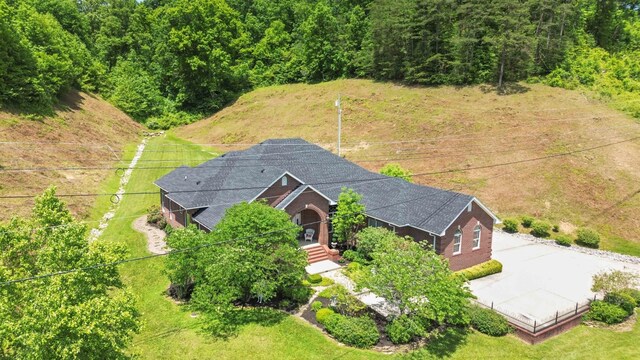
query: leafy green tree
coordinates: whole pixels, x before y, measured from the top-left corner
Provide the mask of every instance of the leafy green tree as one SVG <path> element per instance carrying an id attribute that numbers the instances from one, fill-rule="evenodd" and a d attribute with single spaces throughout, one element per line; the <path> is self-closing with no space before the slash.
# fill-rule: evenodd
<path id="1" fill-rule="evenodd" d="M 163 86 L 163 92 L 182 109 L 208 112 L 218 110 L 235 96 L 239 92 L 248 88 L 248 68 L 243 55 L 248 44 L 249 38 L 236 12 L 228 6 L 224 0 L 178 0 L 157 9 L 154 18 L 154 34 L 157 38 L 157 46 L 154 58 L 157 73 L 156 77 Z"/>
<path id="2" fill-rule="evenodd" d="M 108 81 L 109 87 L 104 90 L 104 95 L 116 106 L 130 115 L 135 119 L 141 121 L 153 116 L 161 114 L 165 105 L 165 100 L 158 89 L 159 87 L 154 78 L 139 64 L 132 60 L 128 60 L 120 59 L 117 64 L 110 73 Z"/>
<path id="3" fill-rule="evenodd" d="M 380 239 L 380 243 L 372 254 L 373 259 L 371 269 L 363 284 L 374 293 L 384 298 L 397 308 L 400 312 L 425 324 L 435 324 L 436 327 L 448 324 L 463 325 L 469 322 L 468 313 L 469 299 L 473 296 L 466 287 L 462 278 L 456 275 L 450 270 L 446 261 L 430 250 L 428 245 L 418 243 L 410 238 L 391 237 L 385 236 Z"/>
<path id="4" fill-rule="evenodd" d="M 297 76 L 294 74 L 289 74 L 289 69 L 287 65 L 291 62 L 292 58 L 291 46 L 292 42 L 292 38 L 285 28 L 285 24 L 276 19 L 265 31 L 264 36 L 254 47 L 252 53 L 255 63 L 252 70 L 251 79 L 253 84 L 257 86 L 284 83 L 292 77 Z"/>
<path id="5" fill-rule="evenodd" d="M 0 358 L 51 359 L 86 358 L 128 358 L 126 350 L 133 334 L 139 330 L 139 315 L 132 295 L 123 287 L 116 266 L 102 267 L 0 286 Z M 0 282 L 8 281 L 112 262 L 122 259 L 125 253 L 124 247 L 97 241 L 89 244 L 85 237 L 86 227 L 73 219 L 66 207 L 55 195 L 55 189 L 51 187 L 36 199 L 32 217 L 28 219 L 15 218 L 9 223 L 0 227 Z"/>
<path id="6" fill-rule="evenodd" d="M 167 242 L 178 253 L 170 255 L 167 271 L 173 283 L 183 286 L 193 281 L 194 285 L 191 301 L 194 306 L 205 314 L 209 321 L 208 328 L 221 336 L 233 330 L 233 325 L 224 320 L 232 314 L 236 304 L 261 303 L 269 303 L 279 299 L 287 299 L 295 303 L 307 300 L 308 290 L 301 282 L 305 274 L 306 252 L 298 248 L 297 236 L 301 229 L 291 221 L 286 213 L 259 202 L 237 204 L 228 209 L 223 218 L 216 226 L 213 232 L 207 235 L 197 234 L 195 229 L 175 230 Z M 178 252 L 189 246 L 201 246 L 190 254 Z"/>
<path id="7" fill-rule="evenodd" d="M 314 82 L 334 79 L 343 75 L 346 61 L 342 50 L 338 42 L 339 38 L 340 30 L 339 24 L 330 7 L 325 1 L 318 1 L 308 18 L 301 24 L 299 30 L 301 35 L 299 43 L 301 50 L 301 56 L 306 74 L 306 80 Z"/>
<path id="8" fill-rule="evenodd" d="M 361 203 L 362 195 L 358 194 L 352 189 L 343 188 L 339 196 L 336 211 L 332 218 L 333 235 L 335 240 L 349 246 L 353 245 L 354 239 L 357 232 L 364 224 L 365 220 L 365 206 Z"/>
<path id="9" fill-rule="evenodd" d="M 380 173 L 387 176 L 400 178 L 408 182 L 412 182 L 412 173 L 408 170 L 402 168 L 399 164 L 393 163 L 389 163 L 381 168 Z"/>
<path id="10" fill-rule="evenodd" d="M 204 269 L 199 261 L 199 252 L 207 251 L 205 248 L 200 250 L 179 252 L 171 254 L 166 261 L 165 271 L 172 285 L 171 289 L 174 296 L 180 299 L 189 299 L 194 286 L 197 280 L 204 278 Z M 168 247 L 175 250 L 196 248 L 211 243 L 211 237 L 204 232 L 197 229 L 193 224 L 185 228 L 174 229 L 166 240 Z"/>

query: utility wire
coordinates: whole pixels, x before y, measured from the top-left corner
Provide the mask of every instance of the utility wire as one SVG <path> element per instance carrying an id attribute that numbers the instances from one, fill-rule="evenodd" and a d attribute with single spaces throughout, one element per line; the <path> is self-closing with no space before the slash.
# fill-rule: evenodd
<path id="1" fill-rule="evenodd" d="M 546 156 L 511 162 L 493 164 L 476 167 L 461 168 L 435 172 L 421 173 L 414 174 L 414 176 L 431 175 L 461 171 L 465 171 L 482 168 L 509 165 L 521 162 L 535 161 L 587 151 L 632 141 L 640 138 L 640 136 L 628 139 L 600 145 L 584 149 L 579 149 Z M 299 162 L 291 160 L 281 159 L 248 159 L 262 162 L 260 164 L 252 165 L 231 164 L 229 165 L 222 164 L 218 165 L 202 165 L 188 169 L 193 170 L 205 170 L 211 168 L 259 167 L 281 167 L 287 164 L 298 163 L 305 164 L 341 164 L 341 161 L 321 162 Z M 10 168 L 0 169 L 0 173 L 5 172 L 22 172 L 45 171 L 97 170 L 109 170 L 124 171 L 125 167 L 69 167 L 47 168 Z M 443 154 L 424 157 L 415 157 L 389 158 L 376 160 L 368 159 L 353 159 L 361 162 L 377 162 L 404 161 L 426 159 L 437 157 L 445 157 L 450 155 Z M 135 168 L 138 170 L 176 169 L 176 166 L 143 166 Z M 5 198 L 20 198 L 19 194 L 9 196 L 0 196 L 0 199 Z M 263 162 L 274 161 L 280 163 L 275 165 L 268 165 Z M 486 153 L 505 153 L 509 151 L 490 151 Z M 254 189 L 252 188 L 234 188 L 234 190 Z M 90 196 L 98 194 L 82 194 L 77 196 Z M 234 157 L 228 157 L 229 161 L 234 161 Z M 317 185 L 325 184 L 322 182 L 317 183 Z M 103 196 L 112 194 L 100 194 Z M 30 195 L 25 195 L 24 197 L 30 197 Z M 195 192 L 190 190 L 186 192 Z M 197 190 L 200 191 L 208 191 L 206 190 Z"/>
<path id="2" fill-rule="evenodd" d="M 83 267 L 43 274 L 0 282 L 1 287 L 17 283 L 21 283 L 35 280 L 64 275 L 77 272 L 98 269 L 108 267 L 160 257 L 186 252 L 199 250 L 203 248 L 234 242 L 241 240 L 250 239 L 271 234 L 280 232 L 287 229 L 283 228 L 268 232 L 239 238 L 231 239 L 179 249 L 175 249 L 163 254 L 154 254 L 121 260 L 109 263 L 96 264 L 91 266 Z M 427 195 L 378 207 L 372 209 L 368 209 L 369 212 L 420 200 L 432 195 Z M 315 224 L 325 223 L 329 221 L 328 219 L 302 224 L 300 226 L 307 226 Z M 445 203 L 449 203 L 454 197 L 460 195 L 456 193 L 452 193 L 451 198 Z M 444 191 L 451 192 L 457 188 L 454 187 Z M 499 177 L 509 175 L 510 173 L 494 176 Z M 433 213 L 439 209 L 436 209 L 423 223 L 429 219 Z M 366 215 L 366 210 L 360 214 Z"/>

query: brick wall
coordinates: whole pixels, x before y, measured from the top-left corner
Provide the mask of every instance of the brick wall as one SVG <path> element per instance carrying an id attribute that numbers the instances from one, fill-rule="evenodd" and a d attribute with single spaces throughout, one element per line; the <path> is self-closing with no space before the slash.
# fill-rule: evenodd
<path id="1" fill-rule="evenodd" d="M 493 218 L 480 207 L 476 203 L 472 203 L 471 211 L 464 210 L 455 222 L 446 230 L 445 235 L 440 238 L 438 246 L 441 254 L 449 260 L 450 268 L 455 271 L 473 266 L 491 259 L 492 247 Z M 461 253 L 456 255 L 453 254 L 454 244 L 454 234 L 459 228 L 462 232 Z M 473 249 L 473 241 L 474 229 L 479 223 L 481 227 L 480 247 L 477 249 Z"/>
<path id="2" fill-rule="evenodd" d="M 288 214 L 293 217 L 296 213 L 303 212 L 302 224 L 310 222 L 322 221 L 317 227 L 315 236 L 317 237 L 319 243 L 323 245 L 328 245 L 329 240 L 328 233 L 328 226 L 326 222 L 329 210 L 329 203 L 327 199 L 309 189 L 307 189 L 289 204 L 285 209 Z M 320 219 L 314 217 L 309 214 L 309 210 L 315 211 Z M 307 227 L 314 227 L 312 226 L 304 226 Z M 302 212 L 306 209 L 308 211 Z"/>
<path id="3" fill-rule="evenodd" d="M 281 178 L 276 181 L 273 185 L 265 190 L 257 199 L 266 199 L 267 203 L 271 206 L 275 206 L 276 201 L 281 201 L 282 199 L 280 197 L 290 191 L 292 191 L 301 184 L 296 180 L 290 176 L 286 175 L 287 177 L 287 185 L 282 187 Z"/>

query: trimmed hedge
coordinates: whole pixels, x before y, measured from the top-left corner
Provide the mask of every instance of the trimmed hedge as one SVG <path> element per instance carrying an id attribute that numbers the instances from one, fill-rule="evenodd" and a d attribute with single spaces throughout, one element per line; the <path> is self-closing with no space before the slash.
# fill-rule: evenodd
<path id="1" fill-rule="evenodd" d="M 317 284 L 321 282 L 322 280 L 322 276 L 318 274 L 311 274 L 307 276 L 308 280 L 311 284 Z"/>
<path id="2" fill-rule="evenodd" d="M 632 315 L 637 304 L 636 300 L 630 295 L 622 292 L 613 292 L 605 294 L 604 301 L 610 304 L 616 305 L 626 311 L 629 316 Z"/>
<path id="3" fill-rule="evenodd" d="M 551 225 L 546 222 L 537 220 L 536 219 L 531 226 L 531 234 L 536 237 L 543 238 L 549 237 L 550 235 Z"/>
<path id="4" fill-rule="evenodd" d="M 628 316 L 627 312 L 619 306 L 600 300 L 596 300 L 591 303 L 590 310 L 584 317 L 585 320 L 593 320 L 602 322 L 608 324 L 615 324 L 623 322 Z"/>
<path id="5" fill-rule="evenodd" d="M 583 246 L 593 248 L 599 248 L 600 237 L 598 233 L 593 230 L 584 228 L 578 230 L 577 235 L 576 243 Z"/>
<path id="6" fill-rule="evenodd" d="M 571 246 L 572 240 L 570 236 L 560 234 L 562 235 L 557 235 L 555 241 L 558 245 L 569 247 Z"/>
<path id="7" fill-rule="evenodd" d="M 470 322 L 471 326 L 478 331 L 484 334 L 492 336 L 503 336 L 507 334 L 512 330 L 505 318 L 494 311 L 476 306 L 473 306 L 469 308 Z"/>
<path id="8" fill-rule="evenodd" d="M 455 273 L 462 275 L 468 280 L 472 280 L 494 274 L 502 272 L 502 264 L 498 261 L 494 259 L 488 261 L 471 267 L 463 270 L 458 271 Z"/>
<path id="9" fill-rule="evenodd" d="M 378 343 L 380 336 L 376 324 L 371 318 L 365 317 L 349 317 L 338 314 L 332 314 L 324 322 L 325 329 L 339 341 L 345 344 L 361 348 L 368 348 Z"/>
<path id="10" fill-rule="evenodd" d="M 402 315 L 386 325 L 385 332 L 393 344 L 404 344 L 408 343 L 418 336 L 425 336 L 425 330 L 419 322 L 410 318 L 406 315 Z"/>
<path id="11" fill-rule="evenodd" d="M 330 316 L 334 315 L 335 313 L 332 309 L 328 308 L 320 308 L 316 313 L 316 321 L 319 323 L 324 325 L 324 324 Z"/>
<path id="12" fill-rule="evenodd" d="M 503 224 L 503 230 L 509 233 L 517 233 L 518 231 L 518 227 L 519 223 L 516 219 L 508 218 L 509 219 L 504 219 Z"/>

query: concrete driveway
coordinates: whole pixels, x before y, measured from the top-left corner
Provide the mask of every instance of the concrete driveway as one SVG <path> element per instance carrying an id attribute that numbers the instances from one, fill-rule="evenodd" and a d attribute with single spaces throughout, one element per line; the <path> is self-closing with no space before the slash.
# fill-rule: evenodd
<path id="1" fill-rule="evenodd" d="M 601 271 L 613 269 L 640 272 L 640 265 L 618 261 L 606 257 L 582 253 L 569 249 L 536 243 L 525 238 L 529 235 L 511 234 L 496 230 L 493 235 L 493 258 L 503 263 L 503 273 L 471 281 L 470 288 L 482 304 L 489 305 L 493 302 L 496 309 L 521 318 L 535 320 L 539 323 L 553 318 L 557 310 L 561 314 L 575 308 L 576 303 L 584 304 L 595 295 L 590 291 L 593 275 Z"/>

